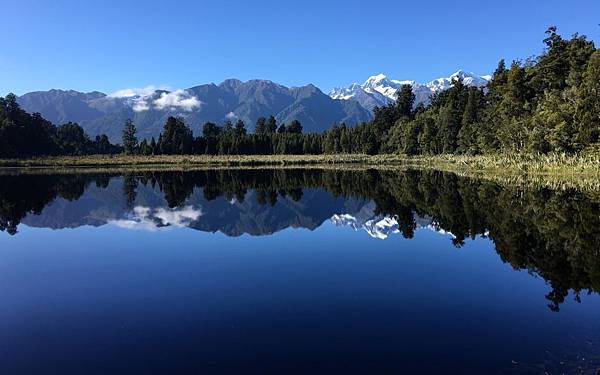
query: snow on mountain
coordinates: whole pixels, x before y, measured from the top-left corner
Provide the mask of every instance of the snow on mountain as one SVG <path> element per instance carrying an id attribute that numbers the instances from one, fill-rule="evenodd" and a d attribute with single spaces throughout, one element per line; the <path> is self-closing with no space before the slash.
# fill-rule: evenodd
<path id="1" fill-rule="evenodd" d="M 432 91 L 436 92 L 440 92 L 446 90 L 452 86 L 452 81 L 457 78 L 461 79 L 463 83 L 468 86 L 476 86 L 481 87 L 487 85 L 487 84 L 491 77 L 489 76 L 477 76 L 472 73 L 460 70 L 446 78 L 439 78 L 428 83 L 427 85 Z"/>
<path id="2" fill-rule="evenodd" d="M 479 76 L 469 72 L 460 70 L 448 77 L 439 78 L 425 84 L 410 80 L 399 80 L 389 79 L 385 74 L 380 74 L 369 77 L 363 84 L 354 83 L 344 88 L 335 88 L 328 94 L 334 99 L 353 100 L 357 101 L 365 108 L 372 111 L 375 106 L 382 106 L 395 101 L 397 92 L 403 84 L 408 84 L 412 85 L 416 103 L 421 103 L 428 104 L 432 95 L 450 88 L 454 79 L 458 78 L 462 79 L 463 83 L 470 86 L 485 86 L 491 78 L 489 75 Z"/>
<path id="3" fill-rule="evenodd" d="M 400 232 L 400 228 L 396 219 L 390 216 L 376 215 L 374 213 L 375 204 L 372 202 L 363 207 L 361 210 L 354 215 L 346 214 L 336 214 L 331 217 L 331 222 L 337 226 L 347 226 L 353 228 L 355 231 L 362 230 L 366 231 L 371 237 L 379 239 L 385 239 L 392 235 Z M 440 228 L 439 226 L 431 217 L 414 214 L 414 218 L 416 225 L 416 229 L 423 229 L 430 230 L 443 235 L 448 235 L 454 238 L 453 234 Z"/>

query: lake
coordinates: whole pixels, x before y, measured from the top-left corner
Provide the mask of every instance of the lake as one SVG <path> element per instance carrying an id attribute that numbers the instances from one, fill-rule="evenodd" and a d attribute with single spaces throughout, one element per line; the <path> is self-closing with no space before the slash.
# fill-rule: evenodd
<path id="1" fill-rule="evenodd" d="M 317 169 L 225 169 L 221 170 L 62 173 L 4 172 L 0 177 L 0 366 L 1 374 L 224 373 L 424 373 L 520 374 L 595 373 L 600 365 L 600 196 L 585 191 L 511 186 L 434 171 L 337 170 Z"/>

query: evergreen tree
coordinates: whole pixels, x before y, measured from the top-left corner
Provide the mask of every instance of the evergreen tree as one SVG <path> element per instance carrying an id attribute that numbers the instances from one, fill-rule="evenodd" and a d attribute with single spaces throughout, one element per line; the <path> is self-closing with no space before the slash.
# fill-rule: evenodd
<path id="1" fill-rule="evenodd" d="M 9 94 L 4 98 L 0 97 L 0 156 L 7 157 L 20 157 L 40 155 L 48 155 L 60 152 L 56 143 L 56 127 L 46 120 L 38 113 L 31 115 L 20 108 L 14 94 Z"/>
<path id="2" fill-rule="evenodd" d="M 223 130 L 214 123 L 210 122 L 206 122 L 203 126 L 202 131 L 205 142 L 205 154 L 215 155 L 218 151 L 217 144 L 218 146 L 218 139 L 222 131 Z"/>
<path id="3" fill-rule="evenodd" d="M 444 103 L 439 113 L 439 130 L 438 135 L 441 135 L 440 143 L 442 148 L 442 152 L 447 154 L 456 152 L 458 138 L 458 134 L 462 125 L 462 119 L 466 102 L 465 98 L 466 88 L 460 78 L 453 81 L 453 86 L 443 93 L 438 100 L 440 103 Z"/>
<path id="4" fill-rule="evenodd" d="M 91 152 L 97 154 L 111 154 L 117 152 L 118 147 L 112 145 L 109 140 L 107 135 L 104 134 L 96 136 L 96 137 L 93 143 Z"/>
<path id="5" fill-rule="evenodd" d="M 57 128 L 56 137 L 56 143 L 62 155 L 86 155 L 90 149 L 90 139 L 81 127 L 76 123 L 69 122 L 62 125 Z"/>
<path id="6" fill-rule="evenodd" d="M 247 132 L 244 122 L 240 119 L 239 118 L 236 122 L 234 129 L 234 134 L 239 137 L 242 136 L 246 135 Z"/>
<path id="7" fill-rule="evenodd" d="M 181 118 L 170 116 L 166 122 L 160 137 L 160 144 L 159 146 L 163 154 L 188 154 L 192 152 L 193 138 L 192 132 Z"/>
<path id="8" fill-rule="evenodd" d="M 292 120 L 290 124 L 287 126 L 286 131 L 288 133 L 297 134 L 301 134 L 302 132 L 302 127 L 301 123 L 297 120 Z"/>
<path id="9" fill-rule="evenodd" d="M 419 148 L 423 154 L 435 155 L 441 153 L 441 147 L 438 140 L 437 128 L 435 119 L 429 113 L 425 113 L 420 116 L 422 122 L 421 131 L 417 137 Z"/>
<path id="10" fill-rule="evenodd" d="M 270 115 L 266 122 L 266 133 L 272 134 L 276 133 L 278 128 L 277 123 L 277 122 L 274 116 Z"/>
<path id="11" fill-rule="evenodd" d="M 137 146 L 138 140 L 136 136 L 137 131 L 135 126 L 132 120 L 128 119 L 125 123 L 122 135 L 122 141 L 124 152 L 129 155 L 134 153 Z"/>
<path id="12" fill-rule="evenodd" d="M 151 154 L 154 155 L 158 153 L 157 150 L 157 146 L 156 141 L 154 137 L 152 137 L 151 140 L 149 147 L 150 147 Z"/>
<path id="13" fill-rule="evenodd" d="M 226 134 L 229 134 L 233 132 L 234 125 L 233 125 L 232 121 L 228 119 L 228 120 L 225 121 L 222 127 L 222 132 Z"/>
<path id="14" fill-rule="evenodd" d="M 255 133 L 258 134 L 265 134 L 267 129 L 266 124 L 266 118 L 261 116 L 256 120 Z"/>
<path id="15" fill-rule="evenodd" d="M 468 96 L 465 108 L 463 114 L 461 127 L 458 134 L 457 146 L 457 152 L 467 154 L 477 154 L 479 150 L 477 139 L 478 124 L 480 120 L 480 112 L 484 104 L 484 95 L 483 91 L 476 87 L 468 87 Z"/>
<path id="16" fill-rule="evenodd" d="M 403 84 L 397 94 L 396 105 L 398 116 L 399 118 L 410 119 L 413 117 L 413 108 L 415 100 L 415 95 L 412 89 L 412 85 L 408 84 Z"/>
<path id="17" fill-rule="evenodd" d="M 596 50 L 590 57 L 582 77 L 582 82 L 578 97 L 575 117 L 577 134 L 577 142 L 584 146 L 599 141 L 600 133 L 600 50 Z"/>
<path id="18" fill-rule="evenodd" d="M 139 146 L 139 153 L 142 155 L 150 155 L 151 153 L 151 148 L 148 144 L 147 140 L 145 139 L 143 139 Z"/>

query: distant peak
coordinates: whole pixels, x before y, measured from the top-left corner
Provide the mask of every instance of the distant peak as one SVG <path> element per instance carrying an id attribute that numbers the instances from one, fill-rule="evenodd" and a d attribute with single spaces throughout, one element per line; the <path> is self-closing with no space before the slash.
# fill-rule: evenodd
<path id="1" fill-rule="evenodd" d="M 242 84 L 242 81 L 238 79 L 232 78 L 228 79 L 227 79 L 220 83 L 222 84 L 219 85 L 237 85 Z"/>
<path id="2" fill-rule="evenodd" d="M 385 74 L 381 73 L 376 75 L 371 76 L 366 80 L 365 84 L 367 83 L 374 82 L 372 83 L 377 82 L 385 81 L 387 80 L 387 76 Z"/>
<path id="3" fill-rule="evenodd" d="M 364 107 L 368 109 L 373 108 L 374 104 L 378 106 L 387 104 L 396 100 L 397 91 L 404 85 L 411 85 L 416 97 L 416 103 L 429 103 L 431 95 L 442 91 L 452 87 L 454 80 L 458 79 L 462 81 L 464 85 L 471 86 L 484 87 L 490 80 L 491 76 L 479 76 L 471 72 L 460 69 L 451 75 L 435 79 L 427 83 L 422 83 L 412 80 L 403 80 L 389 79 L 385 74 L 381 73 L 371 76 L 361 86 L 355 83 L 343 88 L 335 88 L 328 95 L 335 99 L 342 99 L 346 100 L 355 99 Z"/>
<path id="4" fill-rule="evenodd" d="M 476 76 L 474 73 L 462 70 L 459 70 L 457 71 L 450 76 L 452 77 L 474 77 Z"/>

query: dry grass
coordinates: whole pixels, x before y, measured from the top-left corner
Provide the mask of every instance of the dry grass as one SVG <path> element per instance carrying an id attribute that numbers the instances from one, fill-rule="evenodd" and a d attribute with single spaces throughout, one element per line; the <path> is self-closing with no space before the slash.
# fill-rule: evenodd
<path id="1" fill-rule="evenodd" d="M 370 166 L 380 166 L 407 165 L 428 167 L 451 166 L 455 169 L 463 169 L 475 171 L 492 171 L 502 173 L 506 172 L 520 174 L 543 173 L 564 173 L 569 174 L 592 173 L 596 174 L 600 172 L 600 153 L 586 153 L 581 155 L 554 154 L 546 155 L 516 154 L 496 154 L 481 156 L 449 155 L 424 156 L 388 155 L 341 154 L 337 155 L 170 155 L 143 156 L 139 155 L 95 155 L 75 157 L 67 156 L 20 159 L 0 159 L 0 168 L 23 167 L 96 167 L 129 166 L 253 166 L 317 165 L 322 164 L 329 165 L 358 164 Z"/>
<path id="2" fill-rule="evenodd" d="M 10 159 L 0 160 L 0 168 L 49 167 L 109 167 L 132 166 L 258 166 L 312 165 L 369 164 L 377 164 L 389 162 L 400 163 L 407 158 L 396 155 L 382 155 L 372 156 L 355 154 L 349 155 L 344 155 L 219 155 L 215 156 L 207 155 L 160 155 L 152 156 L 130 155 L 96 155 L 76 157 L 65 156 L 24 159 Z"/>
<path id="3" fill-rule="evenodd" d="M 53 157 L 26 159 L 0 160 L 0 173 L 40 172 L 45 172 L 122 171 L 169 169 L 170 170 L 187 170 L 213 168 L 324 168 L 365 169 L 369 168 L 402 170 L 407 168 L 424 169 L 433 169 L 452 172 L 465 176 L 481 178 L 512 184 L 521 184 L 559 188 L 576 188 L 600 192 L 600 152 L 587 152 L 579 155 L 554 154 L 548 155 L 514 154 L 497 154 L 481 156 L 444 155 L 432 156 L 378 155 L 373 156 L 357 154 L 327 155 L 221 155 L 217 156 L 199 155 L 171 155 L 149 156 L 103 155 L 76 157 Z"/>

